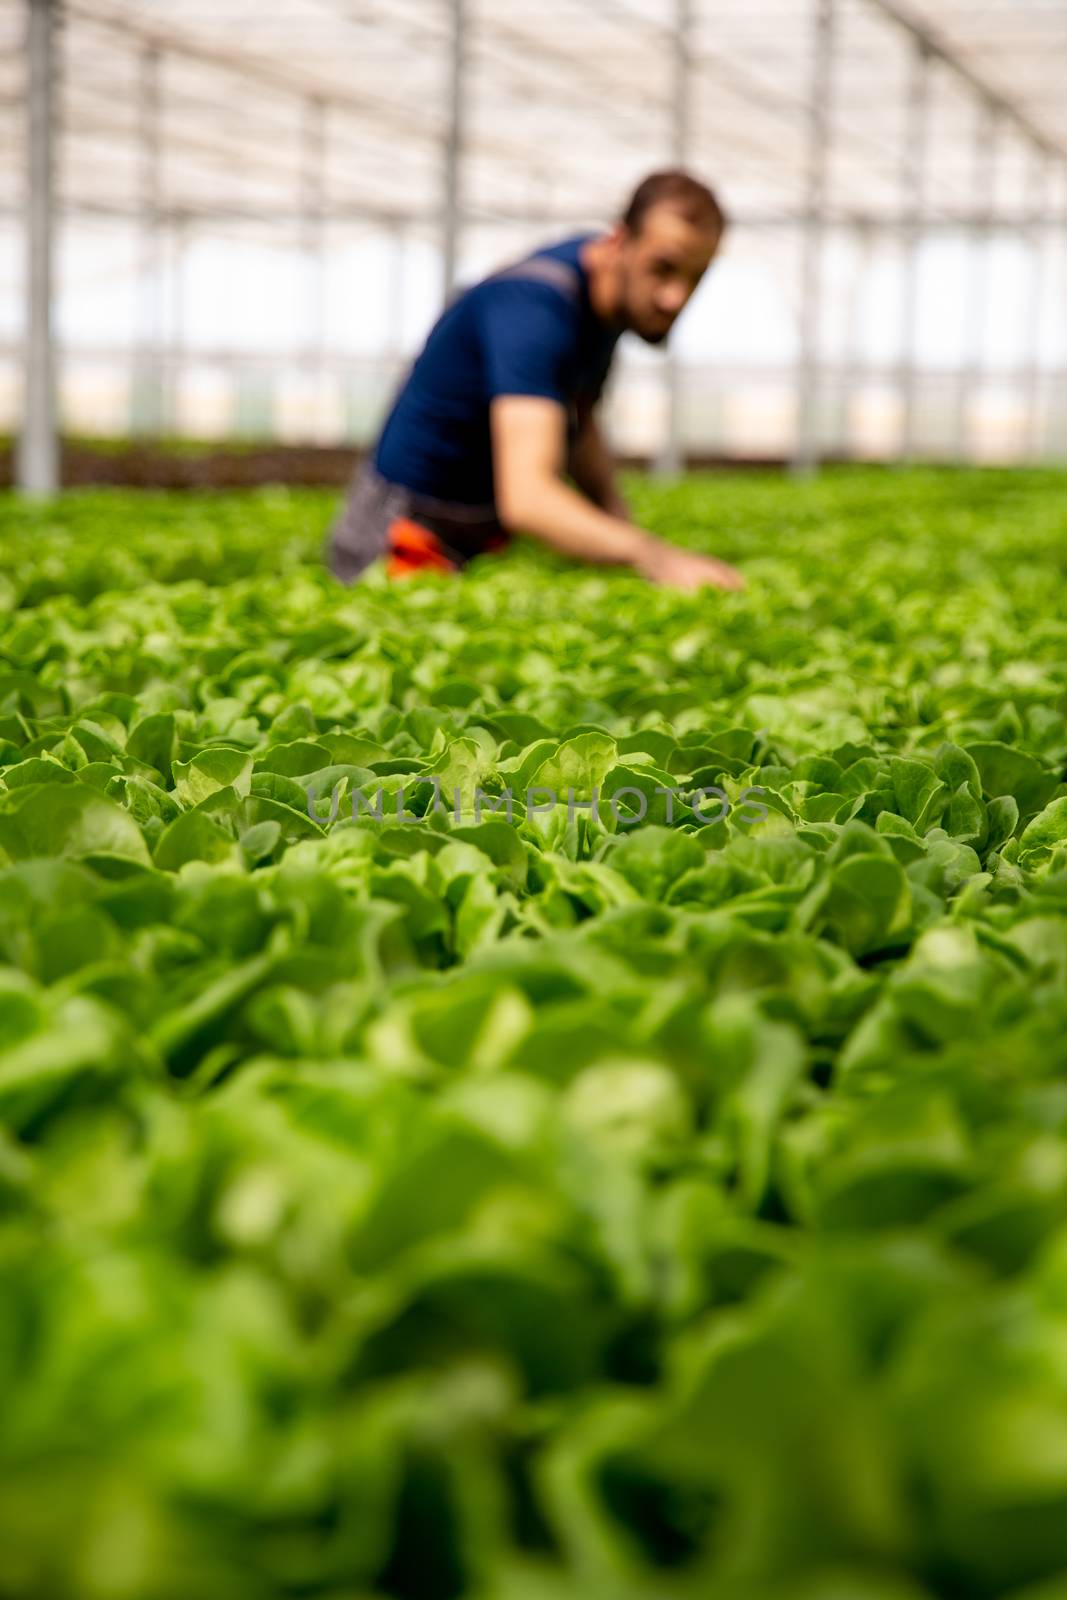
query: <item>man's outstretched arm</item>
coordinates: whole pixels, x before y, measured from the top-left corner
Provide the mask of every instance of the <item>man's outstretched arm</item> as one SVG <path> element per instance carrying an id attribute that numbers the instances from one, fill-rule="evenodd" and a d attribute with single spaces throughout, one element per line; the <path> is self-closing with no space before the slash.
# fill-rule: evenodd
<path id="1" fill-rule="evenodd" d="M 566 450 L 566 415 L 563 405 L 543 397 L 501 395 L 489 403 L 497 511 L 505 528 L 533 535 L 566 556 L 592 563 L 627 565 L 651 581 L 689 590 L 708 584 L 727 590 L 744 587 L 742 575 L 722 561 L 683 550 L 595 504 L 561 479 Z"/>
<path id="2" fill-rule="evenodd" d="M 596 506 L 625 521 L 632 521 L 630 509 L 620 491 L 616 479 L 614 461 L 600 428 L 593 404 L 583 403 L 578 407 L 577 430 L 569 455 L 568 469 L 577 486 Z"/>

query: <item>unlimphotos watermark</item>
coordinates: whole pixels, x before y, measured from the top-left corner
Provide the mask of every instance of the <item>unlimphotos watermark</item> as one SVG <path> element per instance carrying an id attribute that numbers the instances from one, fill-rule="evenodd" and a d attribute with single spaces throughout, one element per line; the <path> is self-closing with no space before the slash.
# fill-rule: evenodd
<path id="1" fill-rule="evenodd" d="M 450 814 L 458 824 L 471 810 L 477 823 L 485 816 L 504 817 L 510 824 L 550 813 L 565 803 L 569 823 L 583 810 L 601 823 L 605 805 L 617 827 L 630 828 L 649 820 L 650 794 L 645 788 L 622 786 L 605 798 L 599 788 L 594 788 L 589 799 L 579 798 L 570 786 L 563 797 L 552 787 L 536 786 L 517 795 L 509 786 L 494 794 L 476 787 L 469 803 L 462 789 L 453 789 L 451 808 L 447 803 L 439 778 L 433 775 L 411 779 L 392 792 L 392 806 L 386 807 L 388 796 L 381 786 L 372 801 L 358 788 L 350 792 L 352 820 L 365 816 L 382 823 L 387 817 L 401 824 L 425 823 L 436 814 Z M 714 784 L 688 791 L 672 786 L 653 785 L 651 795 L 664 801 L 663 808 L 656 806 L 656 817 L 671 825 L 677 817 L 676 807 L 702 825 L 722 821 L 730 816 L 741 826 L 753 826 L 769 817 L 768 806 L 751 797 L 765 793 L 761 786 L 746 786 L 732 800 L 724 789 Z M 317 808 L 321 798 L 310 785 L 306 807 L 311 820 L 330 826 L 339 819 L 343 784 L 334 786 L 328 815 L 320 814 Z M 433 792 L 422 813 L 407 810 L 409 790 L 430 784 Z"/>

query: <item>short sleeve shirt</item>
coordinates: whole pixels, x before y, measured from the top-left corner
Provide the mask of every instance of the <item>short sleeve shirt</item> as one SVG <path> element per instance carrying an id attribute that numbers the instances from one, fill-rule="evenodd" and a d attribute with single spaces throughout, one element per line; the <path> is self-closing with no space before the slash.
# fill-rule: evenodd
<path id="1" fill-rule="evenodd" d="M 494 502 L 489 406 L 491 399 L 505 395 L 545 397 L 561 403 L 573 421 L 578 404 L 596 402 L 604 386 L 619 335 L 594 315 L 579 251 L 590 235 L 581 235 L 550 247 L 460 293 L 437 320 L 395 399 L 374 451 L 374 463 L 382 477 L 426 496 L 470 507 L 486 507 Z"/>

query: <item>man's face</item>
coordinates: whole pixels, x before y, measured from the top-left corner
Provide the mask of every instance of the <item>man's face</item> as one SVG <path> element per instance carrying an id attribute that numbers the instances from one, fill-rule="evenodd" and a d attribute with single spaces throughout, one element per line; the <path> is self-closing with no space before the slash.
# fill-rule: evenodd
<path id="1" fill-rule="evenodd" d="M 620 310 L 625 327 L 653 346 L 662 343 L 719 249 L 719 235 L 706 225 L 694 225 L 668 202 L 651 207 L 637 235 L 620 228 L 618 240 L 621 297 Z"/>

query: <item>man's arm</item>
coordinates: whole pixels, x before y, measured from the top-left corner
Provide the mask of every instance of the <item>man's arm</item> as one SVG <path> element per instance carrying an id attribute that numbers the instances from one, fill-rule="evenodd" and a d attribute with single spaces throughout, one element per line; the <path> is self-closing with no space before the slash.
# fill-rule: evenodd
<path id="1" fill-rule="evenodd" d="M 632 521 L 631 512 L 616 484 L 614 463 L 601 430 L 593 404 L 583 401 L 578 408 L 576 434 L 572 444 L 568 462 L 568 469 L 579 489 L 583 491 L 596 506 L 625 521 Z"/>
<path id="2" fill-rule="evenodd" d="M 742 575 L 723 562 L 678 548 L 595 504 L 561 479 L 566 449 L 566 411 L 560 403 L 543 397 L 500 395 L 489 403 L 497 511 L 505 527 L 533 535 L 566 556 L 594 563 L 628 565 L 651 581 L 691 590 L 707 583 L 727 590 L 744 586 Z"/>

